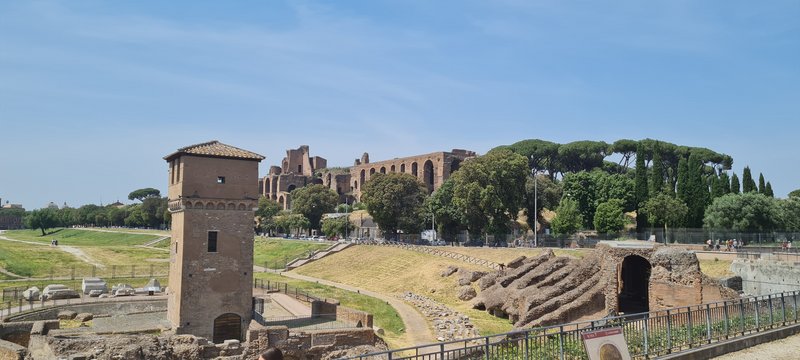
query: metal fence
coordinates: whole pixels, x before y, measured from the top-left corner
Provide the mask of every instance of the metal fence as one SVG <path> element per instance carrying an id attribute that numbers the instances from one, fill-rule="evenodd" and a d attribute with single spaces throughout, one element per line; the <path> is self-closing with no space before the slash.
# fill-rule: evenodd
<path id="1" fill-rule="evenodd" d="M 298 330 L 317 330 L 340 329 L 347 329 L 356 328 L 353 325 L 335 320 L 337 315 L 335 314 L 319 314 L 312 316 L 294 316 L 272 317 L 266 317 L 255 311 L 252 318 L 262 326 L 286 326 L 291 329 Z"/>
<path id="2" fill-rule="evenodd" d="M 169 267 L 167 262 L 162 264 L 116 265 L 110 265 L 102 267 L 91 265 L 82 266 L 78 265 L 56 268 L 50 268 L 47 272 L 24 278 L 18 280 L 70 280 L 81 279 L 85 277 L 116 278 L 133 278 L 156 277 L 168 277 Z"/>
<path id="3" fill-rule="evenodd" d="M 645 359 L 677 352 L 784 326 L 798 323 L 798 303 L 800 299 L 800 291 L 763 296 L 745 298 L 645 313 L 606 318 L 599 321 L 588 321 L 530 329 L 490 336 L 419 346 L 357 356 L 347 359 L 404 359 L 427 360 L 466 359 L 560 359 L 584 359 L 588 358 L 581 340 L 581 333 L 613 327 L 622 327 L 631 355 L 636 359 Z"/>
<path id="4" fill-rule="evenodd" d="M 327 301 L 327 299 L 320 298 L 313 295 L 298 288 L 289 286 L 287 283 L 273 281 L 261 279 L 254 279 L 254 288 L 264 290 L 270 292 L 280 292 L 293 297 L 298 300 L 306 302 L 319 301 Z"/>

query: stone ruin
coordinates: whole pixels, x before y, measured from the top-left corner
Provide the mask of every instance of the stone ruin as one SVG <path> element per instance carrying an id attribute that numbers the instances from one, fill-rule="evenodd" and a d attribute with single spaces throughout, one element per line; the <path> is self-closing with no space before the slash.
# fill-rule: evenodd
<path id="1" fill-rule="evenodd" d="M 474 281 L 481 292 L 472 300 L 474 308 L 487 311 L 493 315 L 511 320 L 516 328 L 526 328 L 597 319 L 616 314 L 630 314 L 737 298 L 737 291 L 723 287 L 700 271 L 699 262 L 694 253 L 684 250 L 652 243 L 636 241 L 614 242 L 600 242 L 594 251 L 580 259 L 563 256 L 556 256 L 552 250 L 546 250 L 538 256 L 530 258 L 521 257 L 509 263 L 504 269 L 481 276 L 461 275 L 458 284 L 463 285 L 466 279 Z"/>

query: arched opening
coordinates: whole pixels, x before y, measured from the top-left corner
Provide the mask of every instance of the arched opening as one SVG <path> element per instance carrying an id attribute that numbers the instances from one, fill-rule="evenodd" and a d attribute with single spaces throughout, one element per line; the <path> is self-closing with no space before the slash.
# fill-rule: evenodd
<path id="1" fill-rule="evenodd" d="M 450 172 L 451 174 L 458 170 L 460 168 L 461 160 L 457 159 L 453 159 L 451 163 Z"/>
<path id="2" fill-rule="evenodd" d="M 411 165 L 411 174 L 416 177 L 417 175 L 418 177 L 418 166 L 416 162 L 413 162 Z"/>
<path id="3" fill-rule="evenodd" d="M 375 174 L 376 171 L 375 168 L 371 168 L 369 173 L 370 175 L 371 177 L 371 175 Z"/>
<path id="4" fill-rule="evenodd" d="M 358 181 L 354 181 L 354 184 L 352 188 L 351 186 L 351 191 L 354 187 L 354 189 L 358 189 Z"/>
<path id="5" fill-rule="evenodd" d="M 287 192 L 291 192 L 296 189 L 296 187 L 293 183 L 292 185 L 289 185 L 287 189 Z"/>
<path id="6" fill-rule="evenodd" d="M 651 265 L 645 258 L 635 255 L 631 255 L 624 258 L 621 267 L 619 279 L 618 312 L 626 314 L 649 312 L 649 279 L 651 272 Z"/>
<path id="7" fill-rule="evenodd" d="M 391 165 L 390 170 L 391 173 L 395 173 L 396 172 L 396 168 L 395 165 Z"/>
<path id="8" fill-rule="evenodd" d="M 325 185 L 330 186 L 330 185 L 332 181 L 332 174 L 328 173 L 330 174 L 327 174 L 327 177 Z"/>
<path id="9" fill-rule="evenodd" d="M 221 343 L 227 340 L 233 339 L 241 341 L 241 318 L 238 314 L 228 313 L 219 316 L 214 320 L 213 341 L 215 343 Z"/>
<path id="10" fill-rule="evenodd" d="M 284 209 L 285 209 L 285 201 L 283 196 L 279 196 L 281 197 L 278 197 L 278 202 L 281 208 Z"/>
<path id="11" fill-rule="evenodd" d="M 401 164 L 400 167 L 400 171 L 401 173 L 405 173 L 406 172 L 406 168 L 405 164 Z"/>
<path id="12" fill-rule="evenodd" d="M 428 191 L 431 192 L 433 191 L 435 175 L 434 168 L 433 164 L 431 160 L 427 160 L 424 164 L 423 169 L 423 181 L 428 188 Z"/>
<path id="13" fill-rule="evenodd" d="M 360 177 L 359 181 L 362 187 L 365 181 L 366 175 L 365 176 L 366 172 L 363 168 L 360 173 Z M 358 188 L 358 184 L 356 184 L 356 188 Z"/>
<path id="14" fill-rule="evenodd" d="M 385 167 L 381 167 L 380 169 L 380 173 L 385 174 L 386 174 L 386 169 Z"/>

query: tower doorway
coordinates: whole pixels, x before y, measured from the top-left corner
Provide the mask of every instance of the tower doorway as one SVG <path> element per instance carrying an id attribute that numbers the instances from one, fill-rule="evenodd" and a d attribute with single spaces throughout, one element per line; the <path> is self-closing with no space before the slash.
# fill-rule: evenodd
<path id="1" fill-rule="evenodd" d="M 241 340 L 241 318 L 239 315 L 231 313 L 227 313 L 222 315 L 221 315 L 214 320 L 213 339 L 213 343 L 220 343 L 230 339 Z"/>

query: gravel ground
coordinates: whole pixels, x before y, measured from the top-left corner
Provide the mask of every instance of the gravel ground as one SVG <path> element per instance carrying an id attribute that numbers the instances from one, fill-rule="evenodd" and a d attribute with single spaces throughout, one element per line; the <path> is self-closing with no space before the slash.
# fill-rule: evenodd
<path id="1" fill-rule="evenodd" d="M 783 339 L 759 345 L 743 350 L 736 352 L 727 354 L 713 359 L 718 360 L 752 359 L 773 360 L 794 360 L 800 358 L 800 335 L 795 335 L 790 337 Z"/>

